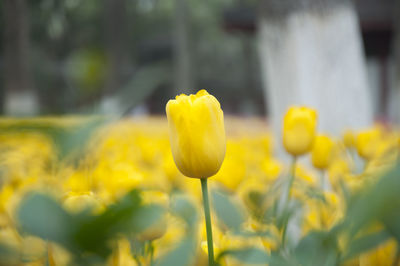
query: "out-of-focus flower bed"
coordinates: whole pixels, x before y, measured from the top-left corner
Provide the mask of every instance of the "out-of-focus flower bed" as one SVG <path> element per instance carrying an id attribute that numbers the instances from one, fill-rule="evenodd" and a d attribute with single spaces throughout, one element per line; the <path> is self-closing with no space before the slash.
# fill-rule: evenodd
<path id="1" fill-rule="evenodd" d="M 171 154 L 166 120 L 162 118 L 128 119 L 110 122 L 99 118 L 73 118 L 44 118 L 28 120 L 3 119 L 0 123 L 0 265 L 103 265 L 207 265 L 207 246 L 201 207 L 201 192 L 198 180 L 185 177 L 177 170 Z M 281 146 L 280 140 L 273 140 L 264 121 L 256 119 L 243 119 L 228 117 L 225 122 L 228 139 L 225 160 L 219 173 L 209 180 L 213 210 L 212 216 L 217 263 L 224 265 L 399 265 L 398 241 L 400 237 L 400 171 L 395 168 L 399 149 L 398 135 L 395 131 L 379 126 L 360 132 L 347 131 L 341 139 L 330 138 L 316 142 L 311 161 L 308 157 L 297 164 L 292 192 L 293 199 L 287 209 L 281 205 L 291 166 L 277 159 L 273 153 L 274 148 Z M 288 242 L 282 245 L 282 227 L 287 222 Z"/>

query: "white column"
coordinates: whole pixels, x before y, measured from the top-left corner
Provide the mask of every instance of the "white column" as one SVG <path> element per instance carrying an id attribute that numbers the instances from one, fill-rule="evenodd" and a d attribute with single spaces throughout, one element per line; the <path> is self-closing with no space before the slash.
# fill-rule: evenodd
<path id="1" fill-rule="evenodd" d="M 332 8 L 324 13 L 302 9 L 295 11 L 283 18 L 278 19 L 263 17 L 259 20 L 259 51 L 261 60 L 262 76 L 269 108 L 269 121 L 275 133 L 280 136 L 283 116 L 290 105 L 308 105 L 318 110 L 319 116 L 319 130 L 330 134 L 339 135 L 347 127 L 358 129 L 371 125 L 373 121 L 373 113 L 366 75 L 366 69 L 357 17 L 355 11 L 351 5 L 343 4 Z"/>

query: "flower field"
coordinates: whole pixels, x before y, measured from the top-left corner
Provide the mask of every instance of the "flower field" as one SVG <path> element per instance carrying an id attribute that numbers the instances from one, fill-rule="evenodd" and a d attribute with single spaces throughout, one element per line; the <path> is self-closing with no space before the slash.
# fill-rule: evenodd
<path id="1" fill-rule="evenodd" d="M 112 121 L 101 118 L 66 117 L 62 118 L 40 118 L 24 120 L 4 119 L 0 121 L 0 265 L 207 265 L 207 237 L 204 220 L 200 182 L 197 178 L 189 178 L 182 175 L 175 164 L 170 144 L 167 121 L 163 116 Z M 339 138 L 316 134 L 312 147 L 295 147 L 293 155 L 300 157 L 295 164 L 279 158 L 273 151 L 284 146 L 288 151 L 298 137 L 306 144 L 305 136 L 287 137 L 286 142 L 271 137 L 265 120 L 225 117 L 226 151 L 222 166 L 216 175 L 208 178 L 215 259 L 217 265 L 399 265 L 400 215 L 400 169 L 396 165 L 400 145 L 398 134 L 394 129 L 380 125 L 361 131 L 347 131 Z"/>

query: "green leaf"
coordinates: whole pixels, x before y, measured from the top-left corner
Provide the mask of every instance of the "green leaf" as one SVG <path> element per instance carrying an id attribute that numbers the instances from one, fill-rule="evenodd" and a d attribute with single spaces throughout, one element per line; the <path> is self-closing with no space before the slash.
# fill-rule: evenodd
<path id="1" fill-rule="evenodd" d="M 270 259 L 270 258 L 269 254 L 265 252 L 266 251 L 257 248 L 251 247 L 245 247 L 247 248 L 237 249 L 232 249 L 221 252 L 217 258 L 217 261 L 220 261 L 223 257 L 228 256 L 230 256 L 240 261 L 241 262 L 248 264 L 265 264 L 269 263 Z"/>
<path id="2" fill-rule="evenodd" d="M 129 233 L 135 230 L 134 218 L 140 209 L 140 201 L 139 191 L 133 190 L 116 203 L 108 207 L 105 212 L 98 216 L 94 216 L 82 219 L 79 223 L 76 231 L 74 234 L 74 239 L 77 246 L 82 250 L 94 253 L 105 258 L 109 255 L 110 249 L 108 241 L 120 233 Z"/>
<path id="3" fill-rule="evenodd" d="M 19 265 L 21 264 L 20 257 L 21 259 L 21 254 L 16 250 L 13 248 L 9 246 L 4 244 L 0 244 L 0 266 Z"/>
<path id="4" fill-rule="evenodd" d="M 380 221 L 385 225 L 387 231 L 400 241 L 400 198 L 398 195 L 398 189 L 400 186 L 400 167 L 398 166 L 392 170 L 389 171 L 378 180 L 376 184 L 353 196 L 348 209 L 345 221 L 346 225 L 349 229 L 351 237 L 356 235 L 361 230 L 365 228 L 373 222 Z"/>
<path id="5" fill-rule="evenodd" d="M 71 247 L 71 241 L 70 236 L 75 224 L 71 215 L 67 212 L 53 199 L 47 195 L 39 194 L 30 195 L 22 201 L 18 210 L 18 219 L 23 231 L 41 238 L 49 240 Z"/>
<path id="6" fill-rule="evenodd" d="M 145 252 L 146 242 L 140 241 L 138 238 L 130 236 L 129 239 L 130 245 L 130 249 L 133 256 L 134 257 L 140 256 L 144 256 L 145 254 Z"/>
<path id="7" fill-rule="evenodd" d="M 345 261 L 357 256 L 358 255 L 373 249 L 381 244 L 387 240 L 391 236 L 385 231 L 384 230 L 370 234 L 362 236 L 350 242 L 348 246 L 349 248 L 343 256 L 342 260 Z"/>
<path id="8" fill-rule="evenodd" d="M 111 252 L 111 241 L 121 234 L 126 234 L 137 233 L 145 229 L 161 219 L 165 211 L 161 206 L 155 205 L 141 205 L 141 200 L 138 191 L 134 190 L 127 194 L 117 202 L 109 206 L 101 215 L 92 215 L 88 212 L 83 212 L 73 215 L 64 210 L 60 204 L 50 197 L 42 194 L 32 194 L 23 200 L 18 210 L 18 218 L 23 231 L 42 238 L 59 243 L 76 255 L 75 261 L 84 264 L 94 261 L 100 262 L 106 258 Z"/>
<path id="9" fill-rule="evenodd" d="M 190 264 L 194 261 L 195 255 L 195 249 L 196 245 L 194 236 L 189 235 L 180 242 L 175 248 L 165 255 L 158 260 L 156 261 L 155 265 L 158 266 L 172 266 L 170 265 L 179 266 L 185 266 L 192 265 Z"/>
<path id="10" fill-rule="evenodd" d="M 320 190 L 310 186 L 305 186 L 304 190 L 306 195 L 311 198 L 314 199 L 319 200 L 321 202 L 326 203 L 326 199 L 323 193 L 324 192 Z"/>
<path id="11" fill-rule="evenodd" d="M 140 208 L 135 212 L 130 221 L 132 225 L 128 228 L 125 228 L 129 231 L 137 233 L 145 230 L 150 227 L 158 221 L 163 218 L 164 218 L 165 211 L 163 207 L 159 205 L 150 205 L 144 206 Z"/>
<path id="12" fill-rule="evenodd" d="M 171 205 L 171 212 L 175 215 L 183 219 L 187 224 L 189 228 L 193 228 L 197 223 L 198 219 L 198 214 L 196 208 L 192 202 L 186 197 L 181 195 L 177 195 L 179 196 L 174 196 Z"/>
<path id="13" fill-rule="evenodd" d="M 313 265 L 320 266 L 337 265 L 338 256 L 338 252 L 336 240 L 334 236 L 325 232 L 311 232 L 302 239 L 297 246 L 295 250 L 295 254 L 296 260 L 300 265 L 309 266 Z"/>
<path id="14" fill-rule="evenodd" d="M 212 196 L 213 194 L 213 201 L 212 201 L 215 213 L 218 218 L 228 229 L 236 231 L 240 229 L 241 225 L 245 222 L 245 216 L 244 212 L 233 199 L 222 191 L 213 191 Z"/>
<path id="15" fill-rule="evenodd" d="M 265 193 L 263 193 L 259 191 L 249 191 L 247 194 L 245 199 L 244 202 L 246 205 L 246 206 L 250 212 L 254 217 L 258 217 L 262 215 L 263 211 L 263 207 L 265 200 L 266 196 Z"/>
<path id="16" fill-rule="evenodd" d="M 242 230 L 240 231 L 234 231 L 233 233 L 238 236 L 247 237 L 274 237 L 274 234 L 270 231 L 252 231 Z"/>
<path id="17" fill-rule="evenodd" d="M 275 212 L 276 218 L 275 216 L 273 221 L 274 221 L 276 225 L 279 229 L 282 229 L 295 214 L 302 207 L 301 202 L 294 200 L 293 200 L 289 202 L 289 203 L 282 211 L 278 212 L 278 208 L 279 202 L 276 202 L 276 205 L 274 206 L 276 213 Z"/>

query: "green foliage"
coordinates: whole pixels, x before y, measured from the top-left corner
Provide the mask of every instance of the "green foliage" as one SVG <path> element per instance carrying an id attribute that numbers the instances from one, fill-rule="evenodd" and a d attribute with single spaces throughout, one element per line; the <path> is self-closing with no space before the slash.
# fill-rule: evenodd
<path id="1" fill-rule="evenodd" d="M 34 235 L 53 242 L 59 243 L 73 253 L 77 262 L 82 263 L 87 263 L 104 260 L 111 254 L 112 246 L 112 241 L 121 235 L 131 236 L 144 230 L 159 220 L 163 216 L 164 210 L 160 206 L 154 205 L 142 205 L 138 190 L 134 190 L 126 195 L 113 205 L 108 206 L 106 210 L 98 215 L 85 211 L 76 214 L 72 214 L 63 209 L 61 205 L 52 198 L 46 195 L 40 194 L 33 194 L 26 197 L 22 202 L 18 210 L 18 218 L 22 232 Z"/>
<path id="2" fill-rule="evenodd" d="M 389 235 L 385 230 L 381 230 L 381 231 L 370 234 L 364 235 L 360 237 L 353 240 L 352 241 L 352 242 L 348 244 L 348 248 L 342 256 L 342 260 L 345 261 L 353 258 L 357 256 L 358 255 L 373 249 L 384 242 L 389 239 Z"/>
<path id="3" fill-rule="evenodd" d="M 242 262 L 275 265 L 341 265 L 347 261 L 376 248 L 391 238 L 395 238 L 399 242 L 400 230 L 400 198 L 397 191 L 400 186 L 400 167 L 398 166 L 379 177 L 375 183 L 355 194 L 351 194 L 347 188 L 343 188 L 348 204 L 345 215 L 341 221 L 335 225 L 328 231 L 313 231 L 304 236 L 295 246 L 281 246 L 269 254 L 265 254 L 261 251 L 251 247 L 247 247 L 239 249 L 228 249 L 221 252 L 218 258 L 219 262 L 224 256 L 230 256 Z M 271 196 L 271 203 L 265 211 L 264 218 L 258 221 L 268 224 L 274 224 L 278 226 L 280 220 L 292 218 L 292 214 L 302 206 L 294 201 L 282 211 L 279 212 L 277 195 L 268 194 L 250 193 L 249 199 L 254 208 L 263 208 L 266 198 Z M 244 220 L 238 208 L 226 194 L 214 192 L 214 203 L 218 217 L 231 229 L 237 229 Z M 307 194 L 311 199 L 326 202 L 319 191 L 310 191 L 306 189 Z M 239 236 L 252 238 L 254 235 L 241 231 Z M 371 231 L 378 223 L 384 227 L 379 230 Z M 341 248 L 338 244 L 339 240 L 347 240 Z M 260 236 L 270 237 L 266 231 L 265 235 L 261 234 Z"/>
<path id="4" fill-rule="evenodd" d="M 243 263 L 252 264 L 261 264 L 270 263 L 270 256 L 263 250 L 257 248 L 249 247 L 245 247 L 247 248 L 226 250 L 220 253 L 217 259 L 217 262 L 220 262 L 222 258 L 228 255 Z"/>
<path id="5" fill-rule="evenodd" d="M 239 207 L 237 202 L 231 197 L 222 191 L 218 190 L 212 192 L 212 205 L 218 218 L 220 222 L 230 230 L 235 231 L 239 231 L 242 225 L 245 221 L 246 217 L 243 209 Z"/>
<path id="6" fill-rule="evenodd" d="M 105 118 L 100 117 L 92 118 L 85 119 L 78 123 L 67 127 L 44 121 L 36 120 L 24 120 L 16 121 L 11 124 L 0 124 L 0 131 L 5 134 L 11 134 L 21 132 L 34 133 L 41 134 L 51 139 L 57 151 L 58 157 L 59 160 L 68 159 L 75 161 L 82 157 L 84 151 L 93 134 L 99 127 L 104 125 L 107 122 Z"/>
<path id="7" fill-rule="evenodd" d="M 75 220 L 74 217 L 65 210 L 54 200 L 46 195 L 38 194 L 33 194 L 26 197 L 22 203 L 18 211 L 18 219 L 22 228 L 26 232 L 44 239 L 53 241 L 72 248 L 72 239 L 69 238 L 73 233 Z"/>
<path id="8" fill-rule="evenodd" d="M 179 217 L 186 222 L 187 226 L 188 229 L 193 230 L 196 228 L 196 225 L 198 221 L 198 214 L 196 208 L 190 200 L 186 197 L 182 195 L 178 195 L 174 197 L 173 196 L 173 200 L 171 204 L 171 213 Z"/>
<path id="9" fill-rule="evenodd" d="M 191 265 L 195 258 L 195 253 L 197 245 L 197 240 L 198 240 L 196 236 L 198 227 L 197 226 L 199 217 L 195 206 L 188 197 L 178 193 L 171 196 L 172 200 L 170 210 L 171 214 L 175 215 L 184 221 L 186 225 L 186 233 L 184 237 L 168 252 L 161 257 L 156 260 L 155 265 L 158 266 L 166 266 L 170 265 L 185 266 Z"/>
<path id="10" fill-rule="evenodd" d="M 400 167 L 398 166 L 385 174 L 376 183 L 352 198 L 350 203 L 345 221 L 345 225 L 353 236 L 359 232 L 359 231 L 375 222 L 381 222 L 392 236 L 400 240 L 400 198 L 398 193 L 398 189 L 400 186 Z"/>
<path id="11" fill-rule="evenodd" d="M 338 252 L 337 241 L 336 236 L 323 232 L 311 232 L 301 240 L 295 249 L 294 252 L 296 260 L 300 265 L 309 266 L 313 265 L 318 266 L 323 266 L 321 265 L 330 266 L 337 265 L 338 257 Z"/>
<path id="12" fill-rule="evenodd" d="M 2 244 L 0 244 L 0 266 L 6 266 L 13 265 L 17 265 L 19 262 L 18 258 L 22 257 L 21 256 L 18 251 L 9 246 Z"/>
<path id="13" fill-rule="evenodd" d="M 189 235 L 183 239 L 175 248 L 164 256 L 159 259 L 155 264 L 157 266 L 168 266 L 172 265 L 177 266 L 186 266 L 190 265 L 190 263 L 194 261 L 195 255 L 196 239 L 193 235 Z"/>

